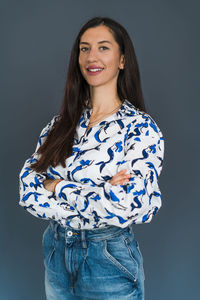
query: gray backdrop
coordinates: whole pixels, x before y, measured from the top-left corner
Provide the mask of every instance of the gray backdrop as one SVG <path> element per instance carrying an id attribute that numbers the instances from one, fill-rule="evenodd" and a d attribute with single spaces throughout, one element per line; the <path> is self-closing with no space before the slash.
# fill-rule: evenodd
<path id="1" fill-rule="evenodd" d="M 132 38 L 139 64 L 145 100 L 148 111 L 157 122 L 165 137 L 165 155 L 163 169 L 160 178 L 160 185 L 163 203 L 162 208 L 150 224 L 135 225 L 135 234 L 140 246 L 144 259 L 146 300 L 198 299 L 199 295 L 199 229 L 198 224 L 199 206 L 199 108 L 199 55 L 200 51 L 199 34 L 199 2 L 178 0 L 168 1 L 149 0 L 141 1 L 92 1 L 42 0 L 28 1 L 0 0 L 1 38 L 0 56 L 1 62 L 1 151 L 1 238 L 0 297 L 4 300 L 45 300 L 44 287 L 44 272 L 41 241 L 43 232 L 49 223 L 33 216 L 18 205 L 18 176 L 24 162 L 35 150 L 37 139 L 41 130 L 59 110 L 63 93 L 69 56 L 73 42 L 80 28 L 88 19 L 98 15 L 114 18 L 126 28 Z"/>

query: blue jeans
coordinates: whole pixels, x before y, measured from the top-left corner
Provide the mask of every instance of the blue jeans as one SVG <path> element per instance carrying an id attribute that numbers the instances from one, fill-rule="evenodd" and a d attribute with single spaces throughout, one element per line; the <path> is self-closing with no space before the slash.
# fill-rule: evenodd
<path id="1" fill-rule="evenodd" d="M 104 228 L 89 230 L 76 230 L 69 227 L 64 228 L 52 219 L 43 234 L 43 249 L 45 272 L 45 291 L 47 300 L 82 300 L 90 299 L 97 300 L 144 300 L 144 279 L 143 258 L 133 232 L 133 225 L 123 228 L 112 226 Z"/>

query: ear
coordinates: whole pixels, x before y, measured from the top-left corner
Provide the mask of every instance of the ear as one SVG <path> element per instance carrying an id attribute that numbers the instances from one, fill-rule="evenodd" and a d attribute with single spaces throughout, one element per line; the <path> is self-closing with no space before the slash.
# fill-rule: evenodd
<path id="1" fill-rule="evenodd" d="M 122 69 L 124 69 L 125 63 L 125 58 L 124 54 L 122 54 L 120 60 L 119 68 Z"/>

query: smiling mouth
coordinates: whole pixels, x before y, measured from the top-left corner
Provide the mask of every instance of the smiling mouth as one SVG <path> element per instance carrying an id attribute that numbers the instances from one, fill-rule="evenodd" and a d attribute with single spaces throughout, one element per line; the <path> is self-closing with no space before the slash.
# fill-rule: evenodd
<path id="1" fill-rule="evenodd" d="M 92 69 L 87 69 L 87 73 L 90 75 L 96 75 L 102 72 L 104 68 L 94 68 Z"/>

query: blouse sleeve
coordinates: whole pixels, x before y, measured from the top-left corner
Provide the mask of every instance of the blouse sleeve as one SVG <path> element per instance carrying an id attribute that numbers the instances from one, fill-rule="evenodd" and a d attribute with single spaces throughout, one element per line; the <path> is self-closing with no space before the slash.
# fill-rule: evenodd
<path id="1" fill-rule="evenodd" d="M 75 209 L 71 207 L 67 204 L 65 200 L 56 199 L 55 194 L 49 191 L 44 188 L 43 181 L 49 178 L 54 179 L 59 179 L 57 178 L 53 178 L 50 173 L 48 177 L 48 172 L 38 173 L 31 169 L 30 166 L 37 161 L 39 153 L 38 155 L 37 151 L 46 139 L 48 133 L 59 115 L 57 115 L 44 127 L 39 136 L 35 152 L 25 162 L 20 172 L 19 177 L 19 204 L 26 210 L 34 216 L 43 219 L 48 220 L 52 219 L 57 221 L 62 225 L 66 225 L 66 218 L 74 214 Z"/>
<path id="2" fill-rule="evenodd" d="M 135 119 L 129 124 L 125 140 L 125 146 L 126 152 L 123 160 L 119 163 L 117 173 L 123 169 L 127 169 L 127 173 L 133 174 L 128 183 L 112 185 L 107 180 L 98 185 L 91 181 L 87 178 L 83 178 L 84 183 L 74 182 L 63 180 L 57 184 L 55 190 L 55 194 L 58 199 L 65 200 L 80 213 L 78 214 L 93 227 L 100 227 L 106 224 L 121 227 L 125 227 L 132 223 L 136 224 L 149 223 L 161 207 L 161 194 L 158 183 L 158 178 L 161 173 L 164 155 L 164 139 L 161 131 L 156 123 L 150 115 L 146 114 Z"/>

